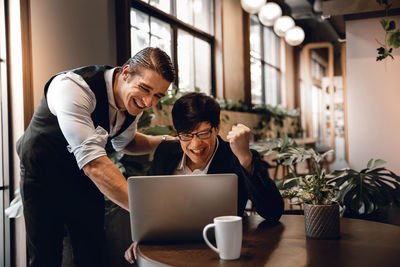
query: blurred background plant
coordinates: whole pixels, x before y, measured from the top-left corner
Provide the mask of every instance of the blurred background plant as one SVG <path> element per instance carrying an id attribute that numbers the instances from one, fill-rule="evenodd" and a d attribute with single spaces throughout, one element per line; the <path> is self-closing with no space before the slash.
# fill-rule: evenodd
<path id="1" fill-rule="evenodd" d="M 392 54 L 394 48 L 400 48 L 400 28 L 396 29 L 396 25 L 394 20 L 389 20 L 388 15 L 389 17 L 389 11 L 392 5 L 392 3 L 387 0 L 375 0 L 380 6 L 384 5 L 385 9 L 386 16 L 380 20 L 381 25 L 385 32 L 385 37 L 383 43 L 377 40 L 376 40 L 381 47 L 377 48 L 378 54 L 376 61 L 381 61 L 389 57 L 394 58 Z"/>

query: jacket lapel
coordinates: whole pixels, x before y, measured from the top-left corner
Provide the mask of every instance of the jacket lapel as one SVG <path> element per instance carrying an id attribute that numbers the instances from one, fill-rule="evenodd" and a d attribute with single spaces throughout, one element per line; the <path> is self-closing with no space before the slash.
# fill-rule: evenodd
<path id="1" fill-rule="evenodd" d="M 224 173 L 228 170 L 229 170 L 233 171 L 231 166 L 229 166 L 230 162 L 229 158 L 227 158 L 230 153 L 230 148 L 228 143 L 222 140 L 223 139 L 219 136 L 218 135 L 219 144 L 218 148 L 211 163 L 209 168 L 208 173 L 213 174 Z"/>

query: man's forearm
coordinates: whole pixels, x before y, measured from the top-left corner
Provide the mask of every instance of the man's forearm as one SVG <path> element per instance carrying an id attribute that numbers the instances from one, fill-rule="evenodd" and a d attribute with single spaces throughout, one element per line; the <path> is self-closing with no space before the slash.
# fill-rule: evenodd
<path id="1" fill-rule="evenodd" d="M 90 162 L 83 167 L 85 174 L 92 180 L 102 193 L 115 203 L 124 209 L 129 211 L 128 191 L 127 183 L 125 178 L 119 170 L 117 166 L 106 156 L 102 156 Z"/>

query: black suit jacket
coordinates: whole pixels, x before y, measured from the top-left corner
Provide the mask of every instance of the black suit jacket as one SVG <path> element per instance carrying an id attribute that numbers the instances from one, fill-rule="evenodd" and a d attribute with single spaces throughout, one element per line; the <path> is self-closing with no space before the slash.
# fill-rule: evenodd
<path id="1" fill-rule="evenodd" d="M 268 164 L 260 158 L 259 154 L 255 151 L 251 150 L 253 157 L 252 167 L 253 171 L 253 175 L 251 175 L 241 166 L 239 161 L 232 151 L 229 144 L 222 140 L 218 135 L 219 141 L 219 146 L 209 167 L 208 174 L 229 173 L 234 173 L 238 175 L 238 215 L 242 216 L 248 199 L 250 199 L 255 207 L 258 214 L 264 218 L 273 221 L 278 221 L 283 212 L 283 200 L 274 182 L 269 178 L 268 169 Z M 166 175 L 173 174 L 183 156 L 183 151 L 178 141 L 165 141 L 160 144 L 155 152 L 153 161 L 149 173 L 152 175 Z"/>

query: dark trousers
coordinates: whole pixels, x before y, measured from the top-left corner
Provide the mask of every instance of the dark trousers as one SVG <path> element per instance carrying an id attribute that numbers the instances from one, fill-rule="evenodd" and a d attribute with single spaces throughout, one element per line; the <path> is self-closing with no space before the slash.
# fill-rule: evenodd
<path id="1" fill-rule="evenodd" d="M 75 265 L 79 267 L 103 266 L 104 262 L 104 198 L 87 176 L 80 174 L 72 174 L 76 177 L 66 177 L 70 175 L 55 173 L 44 178 L 43 173 L 36 175 L 31 173 L 21 166 L 21 193 L 23 201 L 29 261 L 28 267 L 54 267 L 61 266 L 63 240 L 66 228 L 68 230 L 71 240 Z"/>

